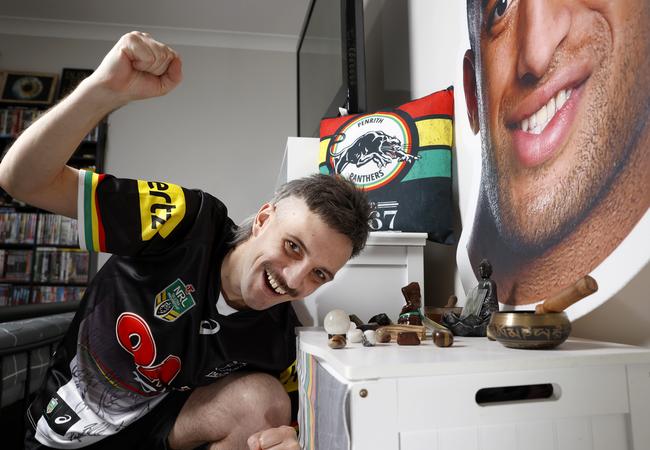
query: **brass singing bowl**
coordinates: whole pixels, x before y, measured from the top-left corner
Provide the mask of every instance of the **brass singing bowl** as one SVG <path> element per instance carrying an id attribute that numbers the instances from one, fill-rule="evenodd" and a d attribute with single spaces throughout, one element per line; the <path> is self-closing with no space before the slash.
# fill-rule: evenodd
<path id="1" fill-rule="evenodd" d="M 492 314 L 488 327 L 488 334 L 506 347 L 522 349 L 551 349 L 561 344 L 569 337 L 571 330 L 571 324 L 567 315 L 563 312 L 537 314 L 533 311 L 527 311 L 496 312 Z"/>

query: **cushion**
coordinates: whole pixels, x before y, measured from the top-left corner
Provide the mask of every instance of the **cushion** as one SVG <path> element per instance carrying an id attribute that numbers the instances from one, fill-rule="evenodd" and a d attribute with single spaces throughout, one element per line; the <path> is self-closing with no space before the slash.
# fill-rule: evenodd
<path id="1" fill-rule="evenodd" d="M 452 231 L 452 156 L 453 132 L 453 87 L 393 108 L 386 108 L 377 112 L 322 119 L 320 129 L 319 169 L 321 173 L 340 175 L 349 178 L 368 193 L 372 211 L 370 225 L 374 231 L 385 231 L 426 232 L 431 241 L 449 244 L 454 242 Z"/>

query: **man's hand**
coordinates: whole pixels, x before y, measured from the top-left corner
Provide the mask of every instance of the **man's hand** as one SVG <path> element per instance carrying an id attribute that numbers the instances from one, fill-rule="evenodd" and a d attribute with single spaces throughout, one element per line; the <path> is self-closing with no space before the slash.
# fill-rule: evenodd
<path id="1" fill-rule="evenodd" d="M 250 450 L 299 450 L 299 445 L 295 430 L 289 426 L 280 426 L 280 427 L 268 429 L 254 434 L 246 441 Z"/>
<path id="2" fill-rule="evenodd" d="M 113 101 L 120 106 L 133 100 L 142 99 L 164 95 L 176 87 L 182 80 L 182 64 L 178 54 L 168 46 L 153 39 L 149 34 L 135 31 L 124 35 L 120 39 L 105 57 L 99 67 L 91 76 L 89 81 L 107 89 Z"/>
<path id="3" fill-rule="evenodd" d="M 180 83 L 182 76 L 181 62 L 176 52 L 153 39 L 146 33 L 132 32 L 123 36 L 105 57 L 99 67 L 68 96 L 22 133 L 3 158 L 0 167 L 0 186 L 14 197 L 37 207 L 73 218 L 77 218 L 77 207 L 76 203 L 78 179 L 77 170 L 65 165 L 85 135 L 107 114 L 133 100 L 159 96 L 167 93 Z"/>

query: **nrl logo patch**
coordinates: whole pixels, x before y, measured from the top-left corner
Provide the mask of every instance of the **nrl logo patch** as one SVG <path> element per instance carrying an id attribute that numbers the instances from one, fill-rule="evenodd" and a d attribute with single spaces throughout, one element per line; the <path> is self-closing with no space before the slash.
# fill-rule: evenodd
<path id="1" fill-rule="evenodd" d="M 51 414 L 58 404 L 58 401 L 56 397 L 53 397 L 48 404 L 46 408 L 46 414 Z"/>
<path id="2" fill-rule="evenodd" d="M 191 284 L 185 284 L 179 279 L 177 279 L 163 290 L 156 295 L 155 300 L 154 315 L 160 319 L 169 322 L 173 322 L 187 311 L 193 307 L 196 303 L 192 295 L 195 289 Z"/>

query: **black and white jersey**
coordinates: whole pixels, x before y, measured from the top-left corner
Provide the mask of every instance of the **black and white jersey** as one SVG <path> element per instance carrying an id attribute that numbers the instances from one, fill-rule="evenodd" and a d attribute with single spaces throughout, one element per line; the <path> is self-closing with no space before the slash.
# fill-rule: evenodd
<path id="1" fill-rule="evenodd" d="M 80 170 L 78 205 L 80 245 L 90 250 L 114 253 L 89 285 L 70 329 L 56 353 L 45 385 L 28 413 L 36 430 L 35 438 L 45 445 L 61 448 L 83 447 L 119 431 L 148 412 L 171 390 L 184 390 L 203 385 L 243 368 L 279 375 L 295 361 L 295 327 L 299 324 L 291 306 L 287 302 L 263 311 L 244 310 L 225 315 L 216 308 L 220 293 L 220 264 L 230 248 L 234 225 L 221 202 L 209 194 L 168 183 L 121 179 Z"/>

